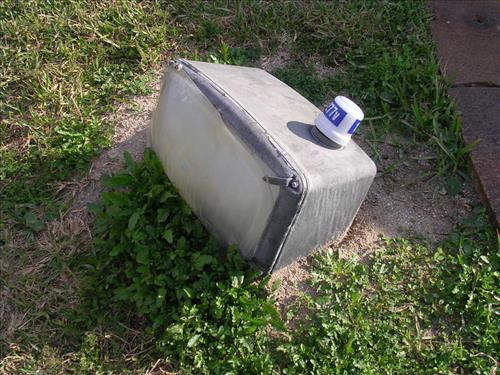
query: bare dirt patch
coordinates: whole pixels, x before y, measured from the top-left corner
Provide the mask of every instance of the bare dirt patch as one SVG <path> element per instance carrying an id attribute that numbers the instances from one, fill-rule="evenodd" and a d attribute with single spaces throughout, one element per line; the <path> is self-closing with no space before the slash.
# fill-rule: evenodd
<path id="1" fill-rule="evenodd" d="M 274 295 L 277 301 L 277 306 L 282 314 L 286 313 L 287 307 L 291 305 L 292 302 L 298 298 L 301 292 L 310 292 L 307 282 L 309 278 L 309 269 L 311 262 L 311 257 L 306 257 L 299 260 L 288 266 L 277 271 L 271 277 L 271 281 L 279 281 L 279 286 L 274 293 Z"/>
<path id="2" fill-rule="evenodd" d="M 290 44 L 292 43 L 288 39 L 284 37 L 278 49 L 273 53 L 261 57 L 258 62 L 258 66 L 267 71 L 268 72 L 272 72 L 278 69 L 288 68 L 296 60 L 292 53 Z M 315 54 L 308 57 L 304 62 L 305 65 L 312 66 L 315 72 L 319 77 L 324 78 L 331 77 L 342 72 L 343 68 L 341 65 L 334 67 L 326 65 L 322 62 L 321 56 L 319 54 Z"/>
<path id="3" fill-rule="evenodd" d="M 406 151 L 407 155 L 403 160 L 399 156 L 399 147 L 390 142 L 379 145 L 380 160 L 376 161 L 379 172 L 354 222 L 347 235 L 338 248 L 347 257 L 351 252 L 360 255 L 363 251 L 374 247 L 381 236 L 394 237 L 415 237 L 425 239 L 428 243 L 433 244 L 445 238 L 461 220 L 468 216 L 474 204 L 479 200 L 470 183 L 464 183 L 461 190 L 457 194 L 453 195 L 446 191 L 446 181 L 441 177 L 428 178 L 434 174 L 433 166 L 428 160 L 431 155 L 430 151 L 426 146 L 411 147 Z M 390 173 L 383 174 L 385 168 L 398 164 Z M 362 142 L 358 142 L 368 152 L 367 145 Z"/>
<path id="4" fill-rule="evenodd" d="M 331 77 L 338 74 L 342 72 L 344 66 L 340 65 L 334 67 L 327 65 L 323 63 L 320 54 L 310 55 L 306 63 L 312 65 L 316 73 L 319 77 L 324 78 Z"/>
<path id="5" fill-rule="evenodd" d="M 283 42 L 275 53 L 263 56 L 259 59 L 258 64 L 261 68 L 269 72 L 271 72 L 277 69 L 283 68 L 290 64 L 292 57 L 291 53 L 287 44 Z"/>

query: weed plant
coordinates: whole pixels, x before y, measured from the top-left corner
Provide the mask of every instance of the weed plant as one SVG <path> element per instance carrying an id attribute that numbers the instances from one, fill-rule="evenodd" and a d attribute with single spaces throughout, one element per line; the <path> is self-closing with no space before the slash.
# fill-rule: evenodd
<path id="1" fill-rule="evenodd" d="M 272 363 L 270 358 L 268 329 L 283 325 L 265 290 L 266 279 L 258 280 L 257 273 L 250 271 L 235 249 L 231 249 L 222 261 L 219 245 L 207 233 L 165 176 L 161 163 L 151 151 L 147 150 L 142 164 L 137 164 L 126 154 L 127 170 L 102 181 L 110 190 L 103 194 L 102 203 L 93 207 L 96 218 L 94 233 L 96 238 L 93 256 L 95 274 L 89 291 L 94 297 L 96 311 L 99 316 L 104 311 L 115 313 L 109 307 L 109 303 L 133 308 L 139 315 L 147 318 L 158 340 L 158 347 L 167 359 L 181 368 L 209 374 L 236 373 L 272 373 Z"/>
<path id="2" fill-rule="evenodd" d="M 383 246 L 365 263 L 340 258 L 331 251 L 318 254 L 312 269 L 311 286 L 315 291 L 313 295 L 306 294 L 289 308 L 289 316 L 280 317 L 268 293 L 267 280 L 248 268 L 234 249 L 230 249 L 225 260 L 220 258 L 220 250 L 215 241 L 208 235 L 164 174 L 161 164 L 151 151 L 146 151 L 143 164 L 134 162 L 127 156 L 127 169 L 103 181 L 110 190 L 103 194 L 101 204 L 95 206 L 95 249 L 92 255 L 93 272 L 90 285 L 95 315 L 102 318 L 104 312 L 116 317 L 131 308 L 134 313 L 146 318 L 157 341 L 157 351 L 183 373 L 327 374 L 376 373 L 414 374 L 448 373 L 460 370 L 469 373 L 488 374 L 495 365 L 499 331 L 498 310 L 500 255 L 493 232 L 488 226 L 483 212 L 479 212 L 434 250 L 421 241 L 404 239 L 386 239 Z M 295 329 L 288 332 L 287 323 L 293 317 Z"/>

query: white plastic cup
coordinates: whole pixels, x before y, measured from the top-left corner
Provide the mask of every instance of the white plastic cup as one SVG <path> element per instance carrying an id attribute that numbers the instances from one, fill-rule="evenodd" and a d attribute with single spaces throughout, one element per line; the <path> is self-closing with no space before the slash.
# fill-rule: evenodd
<path id="1" fill-rule="evenodd" d="M 334 101 L 313 121 L 320 132 L 332 141 L 343 147 L 349 143 L 352 135 L 360 124 L 364 117 L 364 114 L 360 107 L 347 97 L 341 96 L 336 96 Z"/>

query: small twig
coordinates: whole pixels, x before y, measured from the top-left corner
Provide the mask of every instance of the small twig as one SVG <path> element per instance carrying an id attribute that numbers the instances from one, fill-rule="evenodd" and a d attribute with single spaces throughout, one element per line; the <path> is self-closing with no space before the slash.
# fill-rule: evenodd
<path id="1" fill-rule="evenodd" d="M 161 361 L 162 361 L 162 359 L 158 359 L 152 367 L 146 371 L 145 375 L 148 375 L 153 373 L 153 372 Z"/>

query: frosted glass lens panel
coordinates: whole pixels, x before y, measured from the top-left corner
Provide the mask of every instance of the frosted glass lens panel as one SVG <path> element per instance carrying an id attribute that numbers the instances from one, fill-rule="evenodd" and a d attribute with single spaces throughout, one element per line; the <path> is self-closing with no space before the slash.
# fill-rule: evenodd
<path id="1" fill-rule="evenodd" d="M 268 184 L 261 179 L 265 175 L 272 175 L 271 171 L 255 154 L 251 154 L 238 138 L 231 133 L 215 108 L 183 71 L 169 69 L 162 90 L 152 128 L 152 146 L 160 158 L 169 177 L 200 219 L 227 244 L 238 244 L 242 255 L 248 258 L 252 256 L 264 230 L 279 192 L 278 187 Z"/>

